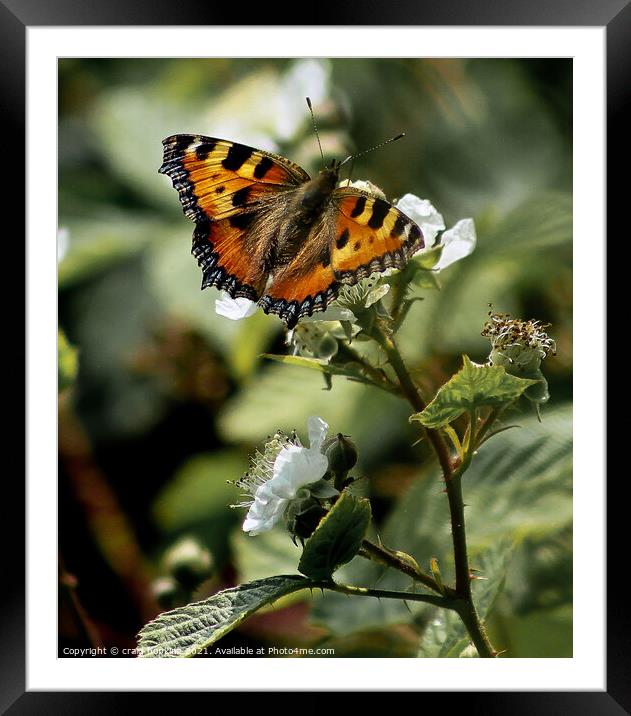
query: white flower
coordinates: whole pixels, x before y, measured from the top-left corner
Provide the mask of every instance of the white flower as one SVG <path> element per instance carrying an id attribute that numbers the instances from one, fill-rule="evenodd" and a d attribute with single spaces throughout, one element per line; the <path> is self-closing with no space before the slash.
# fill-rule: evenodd
<path id="1" fill-rule="evenodd" d="M 243 525 L 243 530 L 253 536 L 269 530 L 282 519 L 291 502 L 296 499 L 302 499 L 310 495 L 312 490 L 322 499 L 339 493 L 330 484 L 322 479 L 328 468 L 328 460 L 322 452 L 322 447 L 328 428 L 328 424 L 318 417 L 309 417 L 308 422 L 309 448 L 302 446 L 296 435 L 286 439 L 281 435 L 276 435 L 266 446 L 264 453 L 259 453 L 252 462 L 252 470 L 236 483 L 250 495 L 251 499 L 236 506 L 250 506 Z"/>
<path id="2" fill-rule="evenodd" d="M 408 193 L 396 202 L 396 207 L 417 224 L 422 231 L 425 243 L 425 248 L 430 248 L 433 244 L 437 234 L 445 229 L 445 223 L 443 217 L 428 200 L 421 199 L 414 195 Z"/>
<path id="3" fill-rule="evenodd" d="M 395 204 L 404 213 L 418 224 L 424 236 L 425 246 L 419 253 L 432 247 L 439 232 L 443 232 L 440 238 L 440 243 L 443 247 L 440 259 L 433 268 L 434 271 L 440 271 L 457 261 L 471 254 L 475 248 L 477 239 L 473 219 L 467 218 L 460 220 L 451 228 L 445 231 L 445 223 L 443 217 L 428 200 L 421 199 L 413 194 L 407 194 Z"/>
<path id="4" fill-rule="evenodd" d="M 250 300 L 244 297 L 232 298 L 227 293 L 222 291 L 219 298 L 215 300 L 215 309 L 217 314 L 233 320 L 238 320 L 249 317 L 255 313 L 257 309 L 257 304 Z"/>
<path id="5" fill-rule="evenodd" d="M 477 239 L 474 222 L 470 217 L 459 221 L 450 229 L 446 231 L 442 234 L 440 242 L 443 247 L 440 259 L 434 267 L 434 270 L 440 271 L 455 262 L 471 254 L 475 248 Z"/>

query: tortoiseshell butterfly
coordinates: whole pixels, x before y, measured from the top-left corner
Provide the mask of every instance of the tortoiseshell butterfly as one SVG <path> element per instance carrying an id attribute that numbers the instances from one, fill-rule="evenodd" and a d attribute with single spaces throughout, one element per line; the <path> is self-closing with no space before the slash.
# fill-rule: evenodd
<path id="1" fill-rule="evenodd" d="M 232 297 L 245 297 L 258 303 L 266 313 L 278 314 L 292 329 L 301 317 L 325 310 L 343 284 L 351 285 L 373 273 L 404 266 L 410 256 L 424 246 L 423 234 L 417 224 L 381 197 L 352 187 L 338 187 L 339 171 L 344 162 L 334 161 L 313 179 L 299 166 L 281 156 L 229 141 L 200 135 L 180 134 L 164 139 L 164 160 L 159 172 L 169 176 L 178 192 L 186 215 L 195 222 L 192 252 L 203 272 L 202 289 L 212 285 L 224 290 Z"/>

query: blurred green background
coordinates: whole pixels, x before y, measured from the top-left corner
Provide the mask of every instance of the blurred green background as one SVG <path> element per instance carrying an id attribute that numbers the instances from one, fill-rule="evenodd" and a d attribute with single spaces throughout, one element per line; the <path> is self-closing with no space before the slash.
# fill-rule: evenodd
<path id="1" fill-rule="evenodd" d="M 515 544 L 503 592 L 490 617 L 491 633 L 509 657 L 572 655 L 572 535 L 571 528 L 572 66 L 570 60 L 250 59 L 60 59 L 59 64 L 59 322 L 68 340 L 63 365 L 78 363 L 76 380 L 60 394 L 59 548 L 61 557 L 60 646 L 110 645 L 133 646 L 136 631 L 159 610 L 151 582 L 165 573 L 161 556 L 179 538 L 190 534 L 211 551 L 215 567 L 196 597 L 256 577 L 296 571 L 299 552 L 283 532 L 250 539 L 240 532 L 241 513 L 226 507 L 238 497 L 226 480 L 239 478 L 254 447 L 279 428 L 304 430 L 308 415 L 320 415 L 336 430 L 352 435 L 361 453 L 357 473 L 390 547 L 409 550 L 422 563 L 441 555 L 449 579 L 449 534 L 440 488 L 424 445 L 412 446 L 419 434 L 407 421 L 409 408 L 396 398 L 337 378 L 327 393 L 318 374 L 260 360 L 260 353 L 284 351 L 282 323 L 261 313 L 237 323 L 214 314 L 215 289 L 199 292 L 201 274 L 189 252 L 192 228 L 167 177 L 158 174 L 164 137 L 176 133 L 202 133 L 280 152 L 315 173 L 321 162 L 304 98 L 312 97 L 326 156 L 342 157 L 404 131 L 407 138 L 358 160 L 353 178 L 372 180 L 392 199 L 409 192 L 431 200 L 450 226 L 467 215 L 475 218 L 479 244 L 473 255 L 441 273 L 441 288 L 415 304 L 400 334 L 400 348 L 422 386 L 432 392 L 459 367 L 462 352 L 484 361 L 489 346 L 479 334 L 489 307 L 549 323 L 559 351 L 544 364 L 552 395 L 540 426 L 525 405 L 513 419 L 525 427 L 497 438 L 465 484 L 473 556 L 508 539 Z M 412 656 L 418 652 L 420 635 L 441 626 L 429 613 L 326 597 L 312 605 L 301 595 L 280 609 L 252 618 L 221 644 L 335 645 L 337 656 Z M 396 583 L 355 561 L 346 569 L 350 579 Z"/>

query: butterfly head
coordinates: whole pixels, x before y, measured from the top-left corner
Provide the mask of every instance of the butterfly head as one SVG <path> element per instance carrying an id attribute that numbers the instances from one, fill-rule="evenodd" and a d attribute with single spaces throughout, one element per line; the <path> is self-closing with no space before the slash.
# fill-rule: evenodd
<path id="1" fill-rule="evenodd" d="M 339 162 L 334 160 L 329 167 L 326 167 L 320 171 L 318 175 L 308 182 L 304 187 L 301 203 L 307 208 L 314 209 L 320 209 L 327 201 L 336 187 L 339 179 Z"/>

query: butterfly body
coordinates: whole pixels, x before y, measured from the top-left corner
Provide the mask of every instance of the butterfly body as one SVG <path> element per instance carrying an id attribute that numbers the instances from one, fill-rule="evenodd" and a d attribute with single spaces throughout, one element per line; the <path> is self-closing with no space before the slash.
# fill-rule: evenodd
<path id="1" fill-rule="evenodd" d="M 185 214 L 195 222 L 192 251 L 203 272 L 202 287 L 215 286 L 228 292 L 233 298 L 243 296 L 258 302 L 265 312 L 277 314 L 292 328 L 302 316 L 325 310 L 343 284 L 352 284 L 374 272 L 404 265 L 411 254 L 424 246 L 422 233 L 414 222 L 382 198 L 351 187 L 338 187 L 340 163 L 335 162 L 312 178 L 299 166 L 280 156 L 228 141 L 197 135 L 175 135 L 164 140 L 164 160 L 159 172 L 169 175 L 178 191 Z"/>

